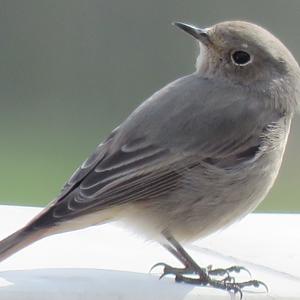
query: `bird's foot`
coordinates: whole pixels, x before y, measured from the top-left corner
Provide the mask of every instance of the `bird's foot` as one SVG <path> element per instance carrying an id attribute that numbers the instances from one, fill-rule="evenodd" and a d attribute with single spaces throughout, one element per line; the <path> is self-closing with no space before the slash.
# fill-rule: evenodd
<path id="1" fill-rule="evenodd" d="M 201 268 L 192 258 L 172 235 L 169 231 L 164 231 L 163 234 L 168 243 L 164 244 L 165 248 L 173 254 L 184 266 L 184 268 L 175 268 L 169 265 L 162 263 L 156 264 L 153 268 L 159 266 L 163 266 L 163 273 L 160 278 L 161 278 L 167 275 L 174 275 L 177 282 L 183 282 L 196 285 L 213 287 L 235 293 L 240 295 L 241 300 L 243 296 L 242 289 L 249 287 L 253 287 L 257 288 L 263 286 L 268 293 L 268 286 L 259 280 L 251 280 L 243 282 L 237 282 L 231 273 L 238 273 L 245 270 L 251 276 L 250 272 L 246 268 L 238 266 L 234 266 L 224 269 L 213 269 L 211 265 L 206 268 Z"/>
<path id="2" fill-rule="evenodd" d="M 260 281 L 256 280 L 251 280 L 243 282 L 236 282 L 235 278 L 230 273 L 238 273 L 242 271 L 246 271 L 249 275 L 250 273 L 246 268 L 238 266 L 234 266 L 227 268 L 223 269 L 219 268 L 214 270 L 211 265 L 205 269 L 200 267 L 196 268 L 190 267 L 192 266 L 181 268 L 176 268 L 164 263 L 158 263 L 151 268 L 151 270 L 157 267 L 163 267 L 163 271 L 160 279 L 168 275 L 175 275 L 175 282 L 183 282 L 185 283 L 203 286 L 208 286 L 224 290 L 235 293 L 240 295 L 240 299 L 242 299 L 243 295 L 242 289 L 249 287 L 253 287 L 258 288 L 262 286 L 268 291 L 267 285 Z M 216 276 L 222 276 L 224 277 L 218 280 L 214 278 Z"/>

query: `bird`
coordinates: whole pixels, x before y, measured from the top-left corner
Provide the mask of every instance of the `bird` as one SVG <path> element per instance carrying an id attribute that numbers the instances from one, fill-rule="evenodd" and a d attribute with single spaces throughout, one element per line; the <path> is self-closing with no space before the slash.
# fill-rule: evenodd
<path id="1" fill-rule="evenodd" d="M 270 32 L 256 24 L 243 21 L 224 21 L 203 29 L 183 22 L 174 22 L 175 26 L 194 38 L 199 45 L 199 54 L 197 58 L 195 71 L 168 84 L 148 98 L 139 106 L 99 145 L 93 153 L 74 173 L 54 200 L 26 225 L 0 242 L 0 262 L 25 247 L 47 236 L 119 220 L 148 239 L 157 241 L 183 264 L 184 268 L 177 268 L 161 263 L 164 268 L 163 275 L 173 274 L 177 280 L 241 293 L 243 287 L 265 285 L 260 281 L 235 282 L 230 275 L 228 280 L 218 280 L 215 275 L 226 274 L 243 269 L 237 266 L 219 271 L 200 267 L 185 250 L 181 244 L 202 238 L 235 222 L 254 210 L 266 196 L 273 185 L 280 168 L 290 129 L 291 120 L 299 107 L 300 72 L 298 64 L 286 46 Z M 196 274 L 198 278 L 190 278 L 191 273 Z"/>

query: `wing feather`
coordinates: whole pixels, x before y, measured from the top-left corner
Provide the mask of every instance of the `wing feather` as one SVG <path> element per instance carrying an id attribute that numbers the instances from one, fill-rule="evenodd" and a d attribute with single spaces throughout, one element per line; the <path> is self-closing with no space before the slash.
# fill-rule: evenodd
<path id="1" fill-rule="evenodd" d="M 74 174 L 64 188 L 61 195 L 50 205 L 47 213 L 55 217 L 57 222 L 113 206 L 135 201 L 149 200 L 172 193 L 185 184 L 190 170 L 205 164 L 213 164 L 219 168 L 231 168 L 256 157 L 259 152 L 265 128 L 273 122 L 277 122 L 280 117 L 277 113 L 265 109 L 263 100 L 249 97 L 242 89 L 220 93 L 221 88 L 217 87 L 215 81 L 209 81 L 190 76 L 182 79 L 160 91 L 142 105 L 118 128 L 111 135 L 104 143 L 99 145 L 94 153 Z M 189 101 L 184 101 L 189 94 Z M 228 97 L 234 94 L 234 98 Z M 229 88 L 225 86 L 223 90 Z"/>

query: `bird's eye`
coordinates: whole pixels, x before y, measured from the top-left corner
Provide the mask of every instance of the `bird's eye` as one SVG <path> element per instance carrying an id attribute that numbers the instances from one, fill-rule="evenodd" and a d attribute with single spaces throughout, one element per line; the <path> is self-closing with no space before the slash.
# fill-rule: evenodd
<path id="1" fill-rule="evenodd" d="M 251 62 L 251 58 L 250 54 L 244 51 L 240 50 L 232 52 L 231 57 L 233 63 L 239 66 L 244 66 L 250 63 Z"/>

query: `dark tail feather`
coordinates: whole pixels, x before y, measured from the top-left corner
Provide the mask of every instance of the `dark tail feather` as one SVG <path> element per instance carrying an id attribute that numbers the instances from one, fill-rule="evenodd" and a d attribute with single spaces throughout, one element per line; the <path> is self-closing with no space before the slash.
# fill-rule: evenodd
<path id="1" fill-rule="evenodd" d="M 30 226 L 28 225 L 23 228 L 17 231 L 1 241 L 0 242 L 0 261 L 2 261 L 15 253 L 20 250 L 40 239 L 44 237 L 44 236 L 48 234 L 44 234 L 48 231 L 44 229 L 34 229 Z"/>

